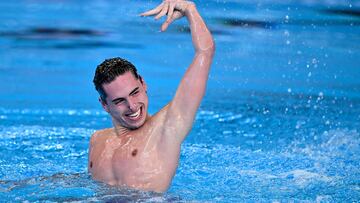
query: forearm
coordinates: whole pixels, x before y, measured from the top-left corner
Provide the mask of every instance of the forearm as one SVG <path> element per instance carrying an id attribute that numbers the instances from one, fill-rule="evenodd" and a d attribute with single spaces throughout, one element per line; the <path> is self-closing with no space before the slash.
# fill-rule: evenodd
<path id="1" fill-rule="evenodd" d="M 179 86 L 178 93 L 183 95 L 181 96 L 188 109 L 195 114 L 205 92 L 209 71 L 211 65 L 214 52 L 215 48 L 213 39 L 211 34 L 202 18 L 198 12 L 196 8 L 195 4 L 192 3 L 187 6 L 185 13 L 190 25 L 192 40 L 195 50 L 195 55 L 193 60 L 186 72 Z M 191 92 L 196 94 L 188 94 Z M 187 105 L 190 103 L 192 105 Z"/>
<path id="2" fill-rule="evenodd" d="M 195 4 L 192 3 L 188 5 L 186 9 L 185 14 L 189 22 L 190 26 L 191 33 L 194 46 L 196 52 L 213 52 L 214 50 L 214 43 L 211 34 L 202 18 L 198 12 L 196 8 Z"/>
<path id="3" fill-rule="evenodd" d="M 169 142 L 171 147 L 174 142 L 180 144 L 191 129 L 197 111 L 205 92 L 207 80 L 215 49 L 214 42 L 210 32 L 202 18 L 198 12 L 194 3 L 182 0 L 166 0 L 156 8 L 141 14 L 143 16 L 149 16 L 156 15 L 155 18 L 158 19 L 167 14 L 168 18 L 163 24 L 161 28 L 162 32 L 166 30 L 169 24 L 185 15 L 190 25 L 192 40 L 195 50 L 194 58 L 193 59 L 180 83 L 173 100 L 164 109 L 165 114 L 164 119 L 163 138 L 164 146 L 168 146 Z"/>
<path id="4" fill-rule="evenodd" d="M 194 3 L 190 3 L 186 8 L 185 13 L 190 25 L 192 39 L 195 50 L 194 58 L 181 81 L 173 101 L 176 103 L 177 108 L 182 110 L 184 115 L 186 113 L 190 123 L 191 122 L 196 113 L 205 92 L 209 71 L 214 53 L 215 48 L 212 36 L 205 23 L 202 18 L 198 12 Z"/>
<path id="5" fill-rule="evenodd" d="M 185 132 L 190 130 L 197 110 L 205 93 L 208 76 L 215 48 L 211 33 L 210 33 L 201 17 L 197 11 L 194 4 L 190 4 L 186 9 L 185 14 L 190 24 L 192 39 L 195 50 L 195 54 L 192 63 L 191 63 L 181 81 L 173 100 L 170 105 L 171 112 L 181 118 L 181 123 L 185 123 Z"/>

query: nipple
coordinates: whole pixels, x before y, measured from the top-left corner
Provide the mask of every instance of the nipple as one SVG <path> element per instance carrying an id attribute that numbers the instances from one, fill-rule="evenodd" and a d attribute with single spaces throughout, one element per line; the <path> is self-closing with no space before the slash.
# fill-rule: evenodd
<path id="1" fill-rule="evenodd" d="M 134 149 L 131 154 L 134 158 L 137 154 L 138 150 L 136 149 Z"/>

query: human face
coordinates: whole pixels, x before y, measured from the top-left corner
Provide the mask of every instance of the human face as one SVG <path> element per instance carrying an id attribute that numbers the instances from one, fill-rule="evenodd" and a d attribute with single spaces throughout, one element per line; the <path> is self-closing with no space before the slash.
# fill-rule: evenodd
<path id="1" fill-rule="evenodd" d="M 108 84 L 103 85 L 104 90 L 107 96 L 106 98 L 106 102 L 101 102 L 103 107 L 112 117 L 115 125 L 119 125 L 129 129 L 136 129 L 142 126 L 145 122 L 147 115 L 148 98 L 146 92 L 146 86 L 145 82 L 141 79 L 137 79 L 133 76 L 131 72 L 126 72 L 126 73 L 115 78 L 115 80 Z"/>

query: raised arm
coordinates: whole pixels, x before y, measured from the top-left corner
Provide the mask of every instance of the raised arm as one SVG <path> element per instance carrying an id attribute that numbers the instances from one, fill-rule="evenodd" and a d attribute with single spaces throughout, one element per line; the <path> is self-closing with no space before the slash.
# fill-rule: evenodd
<path id="1" fill-rule="evenodd" d="M 164 127 L 164 135 L 173 139 L 179 143 L 181 143 L 191 129 L 197 110 L 205 93 L 208 75 L 215 49 L 214 42 L 211 35 L 199 13 L 198 12 L 194 3 L 188 1 L 178 0 L 166 0 L 158 7 L 152 10 L 142 14 L 143 16 L 156 15 L 155 18 L 158 19 L 167 14 L 168 16 L 161 28 L 162 31 L 166 30 L 169 24 L 175 20 L 185 15 L 188 20 L 190 25 L 192 40 L 195 50 L 195 54 L 192 62 L 188 68 L 180 83 L 175 95 L 173 99 L 166 108 L 166 113 Z"/>

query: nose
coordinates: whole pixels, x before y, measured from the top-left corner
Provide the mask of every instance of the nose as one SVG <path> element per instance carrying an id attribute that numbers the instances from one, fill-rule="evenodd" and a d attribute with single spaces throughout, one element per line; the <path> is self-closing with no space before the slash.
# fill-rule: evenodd
<path id="1" fill-rule="evenodd" d="M 137 105 L 136 101 L 132 100 L 134 99 L 129 99 L 128 102 L 128 106 L 131 111 L 136 111 L 137 109 Z"/>

